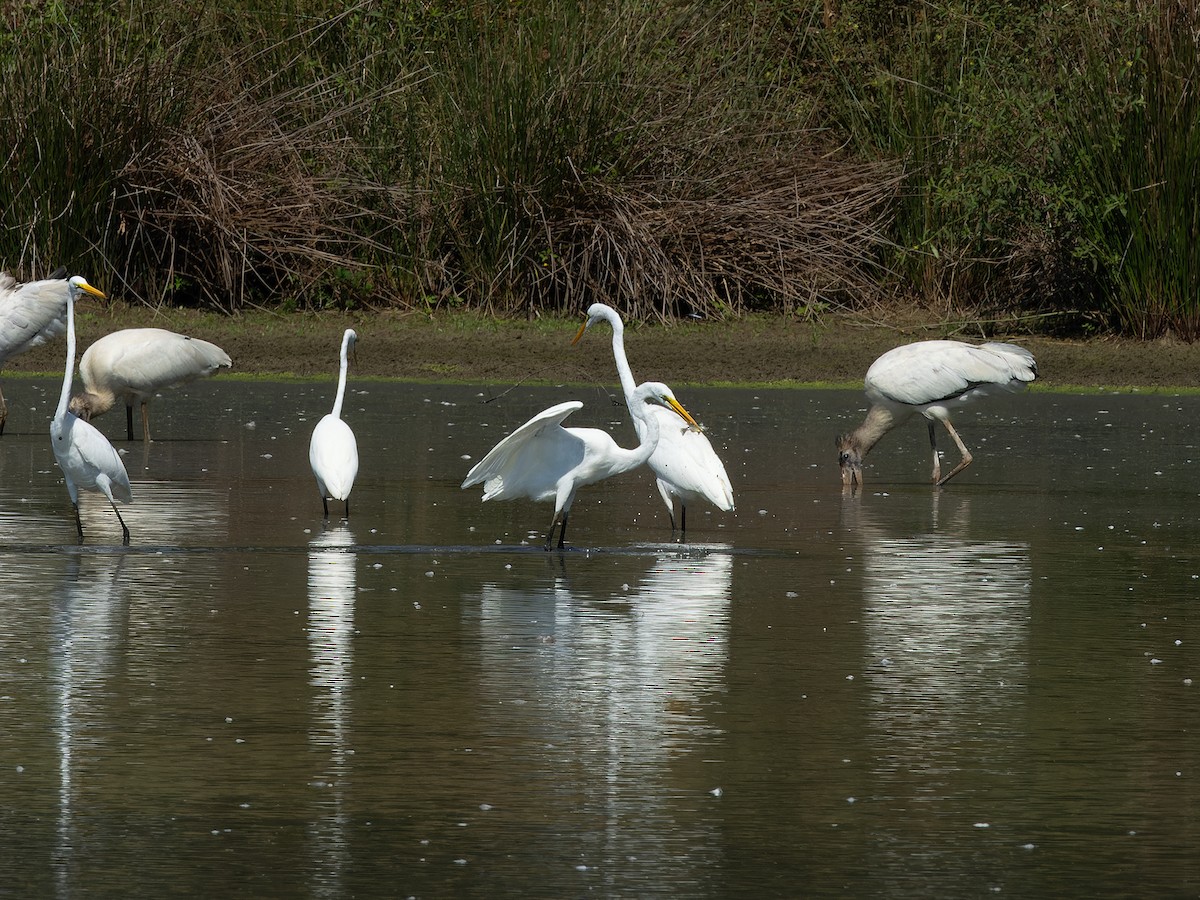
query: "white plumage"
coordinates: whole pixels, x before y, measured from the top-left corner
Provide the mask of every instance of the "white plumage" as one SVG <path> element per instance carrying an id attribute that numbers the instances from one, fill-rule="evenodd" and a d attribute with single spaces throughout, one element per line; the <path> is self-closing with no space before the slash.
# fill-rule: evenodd
<path id="1" fill-rule="evenodd" d="M 52 278 L 18 284 L 9 273 L 0 273 L 0 370 L 10 358 L 38 346 L 63 333 L 66 326 L 66 309 L 69 287 L 68 281 L 58 275 L 65 274 L 65 270 L 59 270 Z M 3 432 L 8 412 L 7 404 L 0 390 L 0 436 Z"/>
<path id="2" fill-rule="evenodd" d="M 655 474 L 658 490 L 667 508 L 673 530 L 675 529 L 674 498 L 680 498 L 680 533 L 686 533 L 686 513 L 688 504 L 703 500 L 723 511 L 733 511 L 734 499 L 731 484 L 723 464 L 703 431 L 689 426 L 682 426 L 672 412 L 661 407 L 650 407 L 647 415 L 657 418 L 660 426 L 659 441 L 647 464 Z M 623 323 L 618 313 L 605 303 L 591 304 L 587 312 L 588 318 L 575 336 L 573 343 L 577 343 L 589 327 L 599 321 L 609 322 L 613 332 L 612 351 L 627 404 L 632 412 L 635 383 L 624 348 Z M 640 439 L 644 436 L 645 420 L 634 416 L 633 421 Z"/>
<path id="3" fill-rule="evenodd" d="M 844 485 L 862 484 L 862 462 L 870 450 L 887 432 L 917 411 L 927 419 L 933 458 L 933 483 L 944 484 L 970 464 L 973 458 L 950 421 L 951 410 L 981 398 L 1003 392 L 1014 392 L 1024 389 L 1037 375 L 1036 361 L 1029 351 L 1017 345 L 993 342 L 977 345 L 957 341 L 938 340 L 913 343 L 893 349 L 879 357 L 869 368 L 865 380 L 865 390 L 871 405 L 865 420 L 854 432 L 838 437 L 839 463 Z M 936 446 L 935 423 L 941 421 L 959 448 L 962 458 L 958 465 L 942 478 L 940 471 L 940 457 Z"/>
<path id="4" fill-rule="evenodd" d="M 560 423 L 584 405 L 579 400 L 560 403 L 539 413 L 499 443 L 471 469 L 461 488 L 483 483 L 483 500 L 525 498 L 537 501 L 555 501 L 555 508 L 545 547 L 550 550 L 555 526 L 561 519 L 558 547 L 564 546 L 568 516 L 578 488 L 636 468 L 648 460 L 660 438 L 660 427 L 657 419 L 650 418 L 650 410 L 662 407 L 670 409 L 672 415 L 694 427 L 695 422 L 664 383 L 649 382 L 635 389 L 629 412 L 637 419 L 644 419 L 646 428 L 637 449 L 620 448 L 608 433 L 595 428 L 564 428 Z"/>
<path id="5" fill-rule="evenodd" d="M 67 347 L 65 374 L 59 402 L 50 426 L 52 448 L 61 470 L 74 509 L 79 538 L 84 539 L 78 503 L 79 488 L 103 494 L 109 501 L 121 524 L 124 545 L 129 543 L 130 534 L 116 505 L 116 501 L 127 503 L 132 501 L 131 485 L 123 463 L 109 441 L 93 426 L 74 415 L 68 408 L 72 383 L 76 343 L 73 313 L 74 300 L 82 291 L 104 299 L 104 294 L 92 286 L 81 276 L 73 276 L 68 283 L 66 310 Z"/>
<path id="6" fill-rule="evenodd" d="M 133 440 L 133 406 L 140 403 L 144 441 L 149 442 L 148 402 L 158 391 L 178 386 L 201 377 L 206 377 L 232 365 L 230 358 L 222 349 L 209 342 L 158 328 L 122 329 L 104 336 L 91 345 L 80 360 L 80 374 L 84 390 L 71 400 L 71 411 L 86 421 L 107 412 L 120 399 L 124 400 L 127 413 L 127 440 Z"/>
<path id="7" fill-rule="evenodd" d="M 351 427 L 340 417 L 347 384 L 348 354 L 358 337 L 353 329 L 345 329 L 341 346 L 339 383 L 331 413 L 325 415 L 315 427 L 310 440 L 309 459 L 322 501 L 325 518 L 329 515 L 327 498 L 344 501 L 345 517 L 350 517 L 348 500 L 358 471 L 359 461 L 356 439 Z"/>

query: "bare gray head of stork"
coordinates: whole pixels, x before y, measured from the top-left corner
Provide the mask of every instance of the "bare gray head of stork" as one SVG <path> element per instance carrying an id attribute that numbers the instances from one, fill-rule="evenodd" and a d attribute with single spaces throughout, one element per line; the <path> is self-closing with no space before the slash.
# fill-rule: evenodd
<path id="1" fill-rule="evenodd" d="M 853 434 L 841 434 L 836 439 L 836 443 L 843 486 L 848 487 L 862 486 L 863 482 L 863 454 L 861 446 Z"/>

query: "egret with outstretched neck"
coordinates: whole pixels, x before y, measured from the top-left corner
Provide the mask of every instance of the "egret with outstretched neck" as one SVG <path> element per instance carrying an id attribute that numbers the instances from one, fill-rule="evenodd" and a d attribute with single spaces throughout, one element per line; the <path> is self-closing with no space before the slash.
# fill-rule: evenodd
<path id="1" fill-rule="evenodd" d="M 359 461 L 356 439 L 351 427 L 340 417 L 347 384 L 348 356 L 357 339 L 356 331 L 346 328 L 341 345 L 339 382 L 332 410 L 319 421 L 311 436 L 309 452 L 310 465 L 321 497 L 325 519 L 329 516 L 328 497 L 345 503 L 345 518 L 349 517 L 349 497 L 358 471 Z"/>
<path id="2" fill-rule="evenodd" d="M 546 538 L 545 549 L 550 551 L 556 525 L 561 524 L 557 548 L 564 548 L 568 517 L 578 489 L 640 466 L 649 459 L 660 438 L 660 422 L 649 414 L 652 408 L 665 407 L 689 426 L 698 427 L 689 413 L 679 403 L 665 383 L 648 382 L 635 389 L 629 412 L 637 419 L 645 419 L 645 430 L 638 447 L 633 449 L 620 448 L 608 433 L 594 428 L 564 428 L 560 423 L 584 405 L 579 400 L 560 403 L 539 413 L 499 443 L 471 469 L 462 485 L 463 489 L 480 483 L 484 485 L 483 500 L 526 498 L 536 501 L 555 501 L 554 515 Z"/>
<path id="3" fill-rule="evenodd" d="M 873 447 L 886 433 L 917 412 L 927 420 L 933 459 L 932 482 L 943 485 L 973 462 L 973 457 L 949 420 L 951 411 L 984 397 L 1023 390 L 1038 375 L 1034 355 L 1018 345 L 994 342 L 977 345 L 952 340 L 934 340 L 905 345 L 886 352 L 872 364 L 865 377 L 865 390 L 871 405 L 863 423 L 851 433 L 840 435 L 836 441 L 843 485 L 852 487 L 863 484 L 862 462 Z M 961 452 L 961 461 L 943 477 L 934 427 L 940 420 Z"/>
<path id="4" fill-rule="evenodd" d="M 647 463 L 656 476 L 656 485 L 668 511 L 673 532 L 675 531 L 674 498 L 678 498 L 680 507 L 679 530 L 681 535 L 686 533 L 688 504 L 704 500 L 723 511 L 732 511 L 734 507 L 733 491 L 724 466 L 706 435 L 697 427 L 682 427 L 677 416 L 662 407 L 652 407 L 647 410 L 648 418 L 657 418 L 660 428 L 660 438 Z M 638 435 L 641 439 L 648 419 L 633 415 L 633 397 L 636 387 L 626 354 L 623 340 L 624 326 L 619 314 L 607 304 L 595 303 L 587 310 L 587 318 L 574 337 L 572 344 L 578 343 L 589 328 L 598 321 L 608 322 L 612 329 L 612 351 L 622 387 Z"/>
<path id="5" fill-rule="evenodd" d="M 69 411 L 76 346 L 76 338 L 73 311 L 75 301 L 80 294 L 87 293 L 102 299 L 104 294 L 78 275 L 68 279 L 66 314 L 67 338 L 66 363 L 60 399 L 50 426 L 52 448 L 61 470 L 74 510 L 79 537 L 82 542 L 83 530 L 79 508 L 79 489 L 102 493 L 107 498 L 121 525 L 124 545 L 130 543 L 130 533 L 116 505 L 117 501 L 129 504 L 132 500 L 131 486 L 123 463 L 110 442 L 93 426 Z"/>

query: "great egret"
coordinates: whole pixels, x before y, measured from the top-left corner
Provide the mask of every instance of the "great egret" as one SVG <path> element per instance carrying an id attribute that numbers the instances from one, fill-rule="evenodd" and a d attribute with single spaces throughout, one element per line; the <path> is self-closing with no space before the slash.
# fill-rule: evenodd
<path id="1" fill-rule="evenodd" d="M 133 405 L 140 402 L 144 442 L 151 441 L 148 420 L 148 402 L 159 390 L 177 386 L 232 366 L 230 358 L 222 349 L 209 342 L 157 328 L 138 328 L 117 331 L 104 336 L 91 345 L 81 358 L 79 369 L 84 391 L 71 400 L 70 410 L 87 422 L 114 407 L 118 397 L 124 400 L 127 413 L 127 440 L 133 440 Z"/>
<path id="2" fill-rule="evenodd" d="M 321 496 L 325 518 L 329 516 L 327 497 L 345 502 L 345 518 L 349 517 L 348 499 L 358 470 L 359 460 L 355 435 L 349 425 L 340 418 L 347 383 L 348 355 L 357 340 L 356 331 L 346 328 L 341 345 L 339 383 L 331 413 L 325 415 L 314 428 L 310 442 L 309 454 L 310 464 Z"/>
<path id="3" fill-rule="evenodd" d="M 65 268 L 59 268 L 47 279 L 18 284 L 9 273 L 0 273 L 0 370 L 10 358 L 42 344 L 62 333 L 65 328 L 68 287 Z M 3 432 L 8 412 L 7 404 L 0 390 L 0 436 Z"/>
<path id="4" fill-rule="evenodd" d="M 657 418 L 660 426 L 659 441 L 649 460 L 649 465 L 655 475 L 659 492 L 667 508 L 673 532 L 675 527 L 673 498 L 678 497 L 680 502 L 680 533 L 686 533 L 686 512 L 688 503 L 705 500 L 724 512 L 734 510 L 734 499 L 731 485 L 725 469 L 706 435 L 701 430 L 680 426 L 672 412 L 661 407 L 651 407 L 648 411 L 650 418 Z M 588 328 L 599 321 L 607 321 L 613 330 L 612 351 L 627 404 L 632 412 L 635 383 L 626 355 L 623 338 L 623 323 L 618 313 L 606 304 L 594 303 L 587 310 L 588 317 L 571 342 L 577 344 Z M 644 437 L 644 419 L 633 416 L 639 438 Z"/>
<path id="5" fill-rule="evenodd" d="M 563 428 L 560 422 L 584 405 L 577 400 L 560 403 L 539 413 L 499 443 L 471 469 L 461 486 L 465 489 L 479 483 L 484 485 L 483 500 L 524 498 L 555 502 L 554 516 L 546 539 L 545 549 L 550 550 L 555 526 L 561 520 L 558 547 L 563 548 L 569 512 L 578 489 L 640 466 L 648 460 L 660 438 L 660 422 L 648 414 L 651 408 L 666 407 L 693 427 L 698 427 L 692 417 L 679 403 L 665 383 L 647 382 L 634 391 L 630 412 L 636 419 L 645 419 L 645 430 L 637 449 L 621 449 L 607 432 L 592 428 Z"/>
<path id="6" fill-rule="evenodd" d="M 935 340 L 904 345 L 884 353 L 869 367 L 865 380 L 865 390 L 871 405 L 863 423 L 853 433 L 840 435 L 836 440 L 843 484 L 849 486 L 862 483 L 862 462 L 873 446 L 889 431 L 917 411 L 927 419 L 933 458 L 932 482 L 941 486 L 972 463 L 973 457 L 950 422 L 950 410 L 978 399 L 1004 392 L 1019 392 L 1037 377 L 1036 361 L 1029 351 L 1017 345 L 993 342 L 977 345 L 947 340 Z M 941 421 L 959 448 L 962 458 L 958 465 L 943 477 L 940 473 L 940 459 L 936 444 L 935 423 Z"/>
<path id="7" fill-rule="evenodd" d="M 83 540 L 83 531 L 78 502 L 79 488 L 100 493 L 107 497 L 121 525 L 124 545 L 130 542 L 130 533 L 116 505 L 117 500 L 127 504 L 132 501 L 131 485 L 123 463 L 110 442 L 93 426 L 70 412 L 68 408 L 72 384 L 76 344 L 73 310 L 74 300 L 84 292 L 103 299 L 104 294 L 78 275 L 68 279 L 66 311 L 67 347 L 65 372 L 60 398 L 50 429 L 52 448 L 61 470 L 74 510 L 79 536 Z"/>

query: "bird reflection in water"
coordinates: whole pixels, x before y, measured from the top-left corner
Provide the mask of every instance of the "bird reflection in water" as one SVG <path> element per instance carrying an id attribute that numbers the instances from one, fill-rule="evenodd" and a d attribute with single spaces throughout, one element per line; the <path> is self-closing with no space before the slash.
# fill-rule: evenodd
<path id="1" fill-rule="evenodd" d="M 333 896 L 342 894 L 341 880 L 350 858 L 346 838 L 349 823 L 344 806 L 350 754 L 348 734 L 351 699 L 355 595 L 357 588 L 357 560 L 355 535 L 344 525 L 319 531 L 309 542 L 308 583 L 309 604 L 307 634 L 310 659 L 310 684 L 313 688 L 312 721 L 309 732 L 310 746 L 328 751 L 328 762 L 324 772 L 314 779 L 314 787 L 318 789 L 319 811 L 308 827 L 316 869 L 313 888 L 318 896 Z"/>
<path id="2" fill-rule="evenodd" d="M 76 793 L 77 760 L 96 759 L 104 755 L 96 745 L 110 729 L 94 727 L 106 721 L 106 708 L 96 701 L 106 694 L 106 684 L 115 673 L 114 657 L 120 641 L 123 602 L 121 572 L 126 555 L 105 556 L 72 554 L 68 558 L 68 572 L 62 583 L 62 596 L 55 609 L 54 644 L 51 654 L 55 687 L 55 728 L 59 759 L 59 786 L 57 836 L 53 865 L 58 895 L 71 896 L 76 852 L 91 844 L 88 835 L 77 833 L 74 814 Z"/>
<path id="3" fill-rule="evenodd" d="M 928 799 L 969 792 L 989 767 L 1007 764 L 981 748 L 1005 745 L 1023 726 L 1028 674 L 1028 625 L 1031 591 L 1030 549 L 1025 541 L 971 540 L 971 497 L 934 493 L 928 497 L 845 498 L 844 522 L 859 539 L 870 727 L 879 748 L 874 764 L 884 794 Z M 922 509 L 908 516 L 899 505 L 929 499 L 928 519 Z M 891 504 L 890 510 L 876 509 L 880 501 Z"/>
<path id="4" fill-rule="evenodd" d="M 649 564 L 641 556 L 558 559 L 554 574 L 522 584 L 518 575 L 511 584 L 484 584 L 480 595 L 481 668 L 488 676 L 480 683 L 480 709 L 496 712 L 489 728 L 519 749 L 521 771 L 534 773 L 509 800 L 514 806 L 529 805 L 529 815 L 542 816 L 553 807 L 561 818 L 548 827 L 579 832 L 581 825 L 574 816 L 588 817 L 589 848 L 599 857 L 629 859 L 636 867 L 677 867 L 681 857 L 696 862 L 691 874 L 701 877 L 706 860 L 717 865 L 720 839 L 706 819 L 668 807 L 672 796 L 697 789 L 703 747 L 721 735 L 713 714 L 726 690 L 733 555 L 718 550 L 706 553 L 675 553 L 656 556 Z M 544 789 L 576 793 L 582 798 L 568 809 L 538 793 Z M 532 647 L 534 652 L 512 652 L 515 647 Z M 670 820 L 670 830 L 654 826 Z"/>

